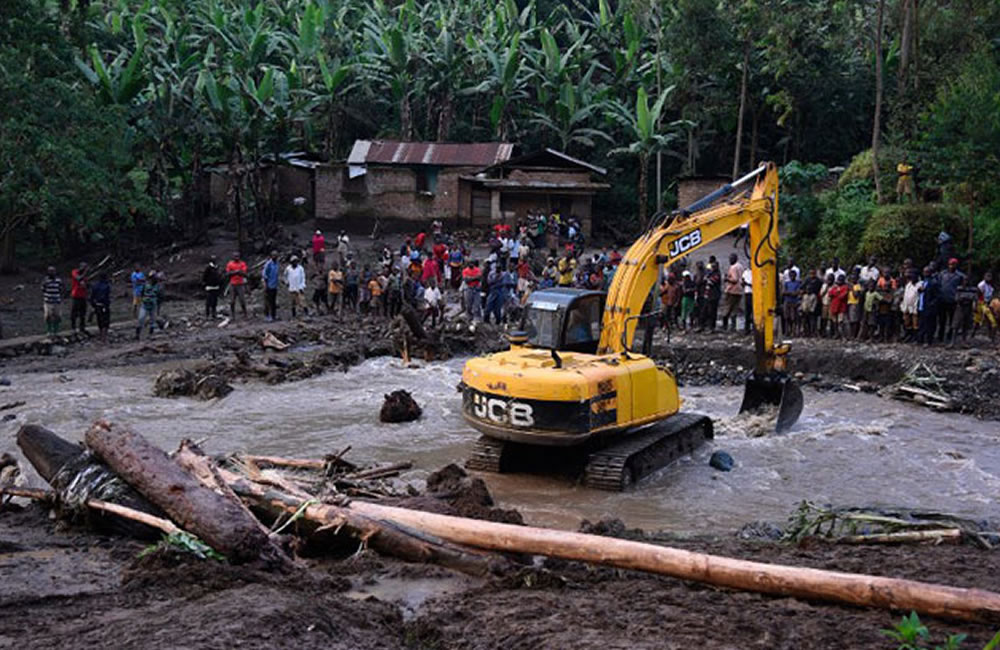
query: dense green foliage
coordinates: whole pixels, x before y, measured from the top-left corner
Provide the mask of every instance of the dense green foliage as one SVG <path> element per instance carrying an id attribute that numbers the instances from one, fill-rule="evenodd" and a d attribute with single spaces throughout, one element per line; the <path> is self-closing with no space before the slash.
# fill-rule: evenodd
<path id="1" fill-rule="evenodd" d="M 343 158 L 356 137 L 464 141 L 504 139 L 529 150 L 550 145 L 608 167 L 614 190 L 599 198 L 598 211 L 618 229 L 637 228 L 644 213 L 656 155 L 663 153 L 664 195 L 673 192 L 673 178 L 682 174 L 743 172 L 766 159 L 844 165 L 871 145 L 875 56 L 883 57 L 887 76 L 883 173 L 891 195 L 897 154 L 905 151 L 917 162 L 922 183 L 943 188 L 965 206 L 985 237 L 998 230 L 990 219 L 1000 139 L 999 6 L 991 0 L 887 1 L 885 51 L 873 52 L 874 3 L 858 0 L 576 0 L 567 3 L 538 0 L 281 0 L 256 3 L 240 0 L 6 0 L 0 4 L 0 161 L 0 235 L 4 235 L 3 264 L 10 265 L 15 239 L 22 250 L 43 244 L 65 254 L 98 238 L 112 239 L 123 229 L 175 228 L 195 232 L 207 222 L 191 201 L 206 163 L 228 164 L 237 181 L 226 217 L 243 234 L 267 226 L 278 213 L 253 163 L 284 150 L 305 149 L 330 159 Z M 820 178 L 804 183 L 819 167 L 786 168 L 786 208 L 794 228 L 788 244 L 807 254 L 857 254 L 866 221 L 873 211 L 869 155 L 856 158 L 840 188 L 813 197 Z"/>

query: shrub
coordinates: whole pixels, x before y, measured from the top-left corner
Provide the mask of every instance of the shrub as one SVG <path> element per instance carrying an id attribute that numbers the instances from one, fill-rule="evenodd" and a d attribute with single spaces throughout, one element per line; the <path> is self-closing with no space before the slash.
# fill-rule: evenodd
<path id="1" fill-rule="evenodd" d="M 820 195 L 820 200 L 823 207 L 823 216 L 819 228 L 819 232 L 814 245 L 815 257 L 822 257 L 825 262 L 836 255 L 845 267 L 860 259 L 861 234 L 876 207 L 871 193 L 865 181 L 857 181 L 844 187 Z"/>
<path id="2" fill-rule="evenodd" d="M 922 265 L 933 259 L 937 252 L 937 236 L 943 229 L 956 237 L 956 241 L 962 241 L 956 234 L 963 232 L 961 222 L 957 217 L 958 208 L 952 205 L 932 204 L 883 205 L 874 210 L 861 236 L 859 252 L 866 257 L 874 254 L 882 262 L 896 264 L 907 258 L 912 258 L 917 265 Z"/>
<path id="3" fill-rule="evenodd" d="M 872 149 L 866 149 L 853 157 L 850 163 L 838 180 L 839 187 L 843 188 L 859 181 L 867 181 L 869 189 L 874 190 L 874 176 L 872 166 Z M 886 196 L 894 195 L 897 179 L 896 166 L 903 156 L 902 150 L 892 145 L 883 145 L 879 151 L 880 174 L 882 182 L 883 192 Z"/>

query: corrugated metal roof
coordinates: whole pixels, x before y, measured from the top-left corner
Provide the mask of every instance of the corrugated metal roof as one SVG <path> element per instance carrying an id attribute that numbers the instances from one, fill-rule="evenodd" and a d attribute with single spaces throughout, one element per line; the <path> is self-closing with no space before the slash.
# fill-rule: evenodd
<path id="1" fill-rule="evenodd" d="M 435 143 L 356 140 L 348 159 L 349 164 L 425 165 L 446 166 L 470 166 L 485 167 L 506 161 L 510 158 L 513 150 L 513 144 L 507 143 Z"/>

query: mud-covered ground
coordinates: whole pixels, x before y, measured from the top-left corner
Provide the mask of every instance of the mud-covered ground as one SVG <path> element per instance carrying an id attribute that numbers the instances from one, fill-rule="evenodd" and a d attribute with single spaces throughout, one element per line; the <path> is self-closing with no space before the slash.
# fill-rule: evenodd
<path id="1" fill-rule="evenodd" d="M 150 648 L 154 647 L 441 648 L 895 648 L 879 631 L 898 621 L 900 614 L 737 592 L 638 573 L 550 560 L 543 570 L 529 569 L 487 579 L 473 578 L 434 566 L 406 564 L 365 551 L 346 558 L 321 557 L 302 560 L 302 570 L 284 573 L 160 553 L 138 558 L 145 545 L 119 538 L 103 537 L 50 520 L 41 505 L 0 513 L 0 647 L 31 648 L 74 647 Z M 800 547 L 740 540 L 732 537 L 672 541 L 674 546 L 753 560 L 908 578 L 957 586 L 993 589 L 1000 569 L 1000 555 L 966 546 L 849 547 L 815 542 Z M 926 619 L 934 641 L 941 643 L 948 634 L 969 633 L 966 647 L 982 647 L 996 631 L 991 626 Z"/>

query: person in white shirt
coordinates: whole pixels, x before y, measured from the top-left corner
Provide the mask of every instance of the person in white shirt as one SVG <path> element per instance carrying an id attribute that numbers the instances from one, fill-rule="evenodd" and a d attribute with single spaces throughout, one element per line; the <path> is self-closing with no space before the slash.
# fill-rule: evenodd
<path id="1" fill-rule="evenodd" d="M 425 311 L 423 317 L 424 322 L 429 315 L 432 320 L 432 327 L 436 326 L 438 316 L 440 315 L 440 307 L 442 295 L 435 278 L 430 278 L 428 285 L 424 290 L 423 300 L 426 305 Z"/>
<path id="2" fill-rule="evenodd" d="M 833 274 L 834 280 L 842 273 L 847 273 L 840 265 L 840 261 L 838 257 L 834 257 L 831 266 L 824 272 L 824 278 Z"/>
<path id="3" fill-rule="evenodd" d="M 742 285 L 744 293 L 744 331 L 747 335 L 751 332 L 753 325 L 753 304 L 752 293 L 753 289 L 752 284 L 752 270 L 748 267 L 742 272 Z"/>
<path id="4" fill-rule="evenodd" d="M 876 262 L 876 258 L 873 256 L 869 258 L 868 265 L 861 267 L 859 277 L 862 283 L 865 284 L 870 281 L 875 281 L 877 282 L 880 276 L 880 272 Z"/>
<path id="5" fill-rule="evenodd" d="M 801 280 L 802 277 L 800 269 L 795 263 L 793 259 L 790 258 L 788 264 L 786 268 L 782 273 L 782 282 L 788 282 L 791 278 L 790 272 L 793 271 L 795 272 L 795 278 Z"/>
<path id="6" fill-rule="evenodd" d="M 290 294 L 291 302 L 291 310 L 293 318 L 297 316 L 297 309 L 301 307 L 304 313 L 307 313 L 304 303 L 304 294 L 306 287 L 306 278 L 304 268 L 299 262 L 298 256 L 291 256 L 290 263 L 285 269 L 285 280 Z"/>
<path id="7" fill-rule="evenodd" d="M 915 270 L 911 270 L 907 278 L 902 301 L 900 307 L 902 313 L 904 333 L 902 340 L 903 342 L 915 341 L 918 329 L 918 322 L 920 291 L 921 283 L 918 278 Z"/>

